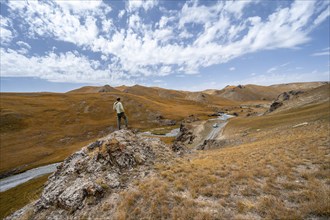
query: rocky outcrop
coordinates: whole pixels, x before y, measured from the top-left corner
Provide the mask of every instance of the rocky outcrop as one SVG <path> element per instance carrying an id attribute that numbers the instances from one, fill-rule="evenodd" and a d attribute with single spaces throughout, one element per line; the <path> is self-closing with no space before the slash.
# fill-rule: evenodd
<path id="1" fill-rule="evenodd" d="M 97 91 L 101 93 L 108 92 L 117 92 L 119 91 L 109 85 L 106 85 L 102 87 Z"/>
<path id="2" fill-rule="evenodd" d="M 179 153 L 177 154 L 182 154 L 187 151 L 186 143 L 187 144 L 192 144 L 194 139 L 197 137 L 193 134 L 193 133 L 189 127 L 189 125 L 185 123 L 182 123 L 180 126 L 180 130 L 172 146 L 172 149 L 173 151 Z"/>
<path id="3" fill-rule="evenodd" d="M 151 113 L 149 116 L 149 121 L 153 122 L 160 125 L 161 126 L 171 126 L 176 125 L 177 122 L 174 120 L 167 119 L 162 115 L 158 113 Z"/>
<path id="4" fill-rule="evenodd" d="M 273 112 L 274 111 L 283 105 L 283 102 L 274 101 L 271 105 L 268 111 L 269 112 Z"/>
<path id="5" fill-rule="evenodd" d="M 49 216 L 61 213 L 61 218 L 67 218 L 67 216 L 80 211 L 87 207 L 95 205 L 99 203 L 105 195 L 109 196 L 113 190 L 123 189 L 129 185 L 132 180 L 142 177 L 152 169 L 152 165 L 157 162 L 166 162 L 173 154 L 169 147 L 157 139 L 140 137 L 128 130 L 120 130 L 112 133 L 106 137 L 88 145 L 70 156 L 57 167 L 57 171 L 50 176 L 45 186 L 40 198 L 33 206 L 34 210 L 31 219 L 37 219 L 42 216 L 49 215 Z M 22 215 L 22 211 L 18 211 L 7 219 L 21 218 L 16 215 Z"/>
<path id="6" fill-rule="evenodd" d="M 200 145 L 195 149 L 200 150 L 207 150 L 212 149 L 225 147 L 228 143 L 227 142 L 229 141 L 225 140 L 219 140 L 209 139 L 211 140 L 206 140 Z"/>
<path id="7" fill-rule="evenodd" d="M 190 115 L 184 119 L 183 122 L 186 123 L 192 123 L 193 122 L 201 120 L 195 115 Z"/>
<path id="8" fill-rule="evenodd" d="M 283 107 L 284 102 L 289 100 L 293 98 L 294 97 L 298 96 L 298 95 L 303 93 L 303 91 L 298 91 L 292 90 L 292 91 L 281 93 L 271 105 L 267 113 L 272 112 L 281 107 L 282 105 Z"/>

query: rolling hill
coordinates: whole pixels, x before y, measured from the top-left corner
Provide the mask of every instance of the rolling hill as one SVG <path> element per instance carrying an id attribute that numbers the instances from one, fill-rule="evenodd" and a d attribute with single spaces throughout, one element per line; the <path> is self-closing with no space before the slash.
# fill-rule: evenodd
<path id="1" fill-rule="evenodd" d="M 205 117 L 218 109 L 234 104 L 216 97 L 209 100 L 219 100 L 211 104 L 205 105 L 205 103 L 187 99 L 185 93 L 163 89 L 159 89 L 136 86 L 131 87 L 122 92 L 107 86 L 102 87 L 85 87 L 65 93 L 1 93 L 0 126 L 1 149 L 0 147 L 1 163 L 0 174 L 3 176 L 42 165 L 63 160 L 68 155 L 76 150 L 83 144 L 105 135 L 116 129 L 116 116 L 111 107 L 117 97 L 121 97 L 129 119 L 130 127 L 136 129 L 149 129 L 154 127 L 165 126 L 168 121 L 179 121 L 193 114 Z M 106 88 L 108 92 L 99 92 Z"/>
<path id="2" fill-rule="evenodd" d="M 204 92 L 208 94 L 224 98 L 229 100 L 242 102 L 249 101 L 258 101 L 262 100 L 267 101 L 271 101 L 277 98 L 278 95 L 286 91 L 297 90 L 303 91 L 314 88 L 318 87 L 325 84 L 325 82 L 311 82 L 309 83 L 295 83 L 283 84 L 267 86 L 262 86 L 249 84 L 249 85 L 228 86 L 221 90 L 205 90 Z"/>
<path id="3" fill-rule="evenodd" d="M 95 86 L 89 86 L 81 87 L 81 88 L 69 91 L 68 93 L 89 93 L 106 92 L 119 92 L 119 90 L 115 89 L 115 88 L 108 85 L 106 85 L 104 86 L 99 87 Z"/>
<path id="4" fill-rule="evenodd" d="M 223 130 L 211 143 L 209 149 L 199 150 L 190 147 L 188 153 L 177 156 L 177 152 L 172 152 L 174 145 L 165 145 L 155 138 L 138 137 L 130 131 L 119 131 L 89 145 L 81 144 L 78 152 L 69 157 L 49 179 L 46 184 L 41 197 L 32 197 L 40 201 L 29 204 L 13 217 L 42 219 L 46 216 L 56 216 L 61 219 L 70 218 L 106 219 L 110 216 L 120 219 L 146 219 L 166 218 L 171 219 L 288 219 L 326 219 L 330 216 L 329 197 L 329 118 L 330 114 L 329 103 L 329 83 L 316 87 L 305 87 L 299 84 L 299 90 L 292 91 L 290 86 L 285 85 L 279 90 L 287 88 L 286 95 L 281 91 L 273 101 L 282 101 L 283 105 L 268 114 L 249 117 L 241 116 L 230 119 Z M 83 99 L 89 107 L 87 112 L 99 107 L 101 102 L 110 102 L 117 96 L 123 97 L 123 101 L 130 107 L 129 115 L 137 114 L 136 105 L 145 112 L 161 114 L 171 119 L 174 107 L 178 109 L 177 114 L 183 117 L 185 112 L 201 115 L 212 108 L 206 108 L 205 101 L 219 100 L 218 96 L 203 92 L 197 93 L 165 91 L 160 99 L 159 88 L 134 87 L 134 92 L 75 94 L 5 94 L 8 109 L 2 109 L 1 116 L 11 115 L 8 119 L 18 122 L 18 126 L 10 128 L 4 126 L 6 135 L 13 132 L 28 144 L 28 137 L 19 131 L 29 131 L 30 124 L 28 120 L 37 109 L 43 109 L 43 99 L 47 99 L 57 104 L 56 110 L 63 110 L 62 114 L 69 111 L 67 104 L 80 103 Z M 186 123 L 187 132 L 193 134 L 208 135 L 201 129 L 212 125 L 213 121 L 200 120 Z M 21 198 L 22 192 L 16 188 L 0 194 L 1 202 L 7 207 L 16 202 L 11 198 Z M 64 132 L 69 131 L 66 125 L 53 115 L 53 127 L 61 127 Z M 146 119 L 141 125 L 137 120 L 135 126 L 145 127 L 153 126 L 146 113 L 140 116 Z M 79 117 L 80 121 L 91 126 L 96 119 L 91 114 L 85 118 Z M 217 106 L 221 108 L 238 107 L 248 101 L 235 102 L 233 106 Z M 177 95 L 169 108 L 171 98 L 164 97 L 164 93 Z M 15 101 L 20 101 L 21 109 L 27 110 L 23 113 L 17 106 L 8 106 Z M 46 180 L 40 178 L 36 183 L 35 190 L 40 192 L 41 182 Z M 31 184 L 24 184 L 23 192 L 33 191 Z M 23 203 L 17 204 L 16 209 L 30 201 L 25 197 Z M 74 108 L 72 112 L 81 112 L 87 106 L 80 106 L 80 110 Z M 104 120 L 98 112 L 95 116 L 100 117 L 97 124 Z M 255 97 L 250 95 L 246 98 L 250 101 Z M 94 167 L 103 167 L 92 172 Z M 7 215 L 11 212 L 2 208 Z M 52 149 L 61 150 L 57 145 Z M 48 137 L 56 133 L 47 133 Z M 112 168 L 121 165 L 121 169 Z M 30 147 L 36 150 L 46 150 L 36 148 Z M 61 104 L 66 99 L 66 105 Z M 81 128 L 83 124 L 76 123 Z"/>

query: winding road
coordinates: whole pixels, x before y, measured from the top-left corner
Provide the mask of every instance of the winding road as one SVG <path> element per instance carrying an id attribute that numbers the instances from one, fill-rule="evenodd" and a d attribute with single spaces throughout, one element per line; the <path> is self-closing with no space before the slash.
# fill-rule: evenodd
<path id="1" fill-rule="evenodd" d="M 228 122 L 224 121 L 226 122 L 216 123 L 219 125 L 215 128 L 213 128 L 209 134 L 205 139 L 206 140 L 216 139 L 216 138 Z"/>

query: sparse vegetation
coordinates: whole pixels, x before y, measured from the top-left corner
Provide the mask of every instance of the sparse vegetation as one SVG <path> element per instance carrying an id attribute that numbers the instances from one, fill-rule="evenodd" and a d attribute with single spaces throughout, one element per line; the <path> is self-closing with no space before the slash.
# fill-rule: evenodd
<path id="1" fill-rule="evenodd" d="M 292 112 L 290 120 L 283 120 L 275 125 L 266 127 L 267 131 L 250 133 L 243 143 L 226 147 L 228 148 L 198 152 L 186 158 L 178 159 L 170 165 L 162 164 L 157 165 L 159 176 L 137 184 L 133 192 L 129 191 L 123 194 L 117 214 L 122 219 L 151 219 L 158 218 L 161 212 L 164 219 L 217 219 L 221 218 L 238 219 L 285 219 L 326 218 L 330 217 L 329 184 L 330 179 L 329 170 L 330 159 L 329 154 L 329 121 L 324 118 L 328 114 L 322 106 L 318 106 L 309 109 L 309 126 L 291 129 L 294 124 L 300 122 L 302 114 Z M 228 130 L 232 129 L 240 123 L 249 124 L 243 119 L 235 119 L 232 128 L 229 122 Z M 254 126 L 253 122 L 263 124 L 263 120 L 269 120 L 268 117 L 251 119 L 250 125 Z M 273 117 L 279 119 L 288 117 L 284 114 Z M 136 215 L 126 215 L 132 212 Z M 323 111 L 319 112 L 320 107 Z M 311 114 L 317 112 L 320 114 Z"/>
<path id="2" fill-rule="evenodd" d="M 179 121 L 191 114 L 206 115 L 213 112 L 214 107 L 206 106 L 202 103 L 184 99 L 186 94 L 170 90 L 162 92 L 162 96 L 152 92 L 143 93 L 139 94 L 139 89 L 144 91 L 149 88 L 143 87 L 136 89 L 130 93 L 122 92 L 96 93 L 68 93 L 64 94 L 46 93 L 28 93 L 24 94 L 14 93 L 1 93 L 0 106 L 1 119 L 0 142 L 1 140 L 0 155 L 0 175 L 19 167 L 19 172 L 42 165 L 61 161 L 84 145 L 100 137 L 107 135 L 116 129 L 116 116 L 112 109 L 112 105 L 117 96 L 121 96 L 128 116 L 130 127 L 136 129 L 149 129 L 161 126 L 157 118 L 160 114 L 163 118 Z M 227 105 L 232 103 L 219 98 L 213 98 L 214 105 Z M 171 98 L 174 94 L 175 99 Z"/>
<path id="3" fill-rule="evenodd" d="M 115 219 L 289 219 L 330 219 L 330 173 L 329 100 L 321 102 L 314 102 L 266 115 L 249 117 L 241 116 L 230 120 L 223 133 L 226 140 L 222 148 L 195 152 L 191 147 L 192 153 L 165 160 L 155 164 L 152 171 L 144 176 L 142 181 L 133 181 L 130 186 L 119 192 L 109 188 L 105 179 L 100 178 L 95 181 L 108 193 L 90 213 L 84 213 L 82 218 L 97 218 L 111 215 Z M 45 131 L 47 135 L 39 142 L 37 138 L 26 141 L 26 139 L 4 142 L 6 147 L 1 146 L 1 153 L 6 152 L 9 159 L 5 159 L 1 156 L 1 169 L 17 166 L 14 162 L 3 168 L 2 164 L 7 163 L 13 153 L 9 146 L 19 146 L 25 141 L 27 145 L 36 144 L 35 148 L 19 148 L 18 155 L 29 154 L 33 150 L 40 151 L 43 155 L 31 154 L 28 159 L 39 161 L 33 165 L 59 160 L 89 141 L 79 136 L 81 122 L 89 125 L 88 129 L 97 129 L 108 126 L 109 122 L 114 123 L 114 117 L 95 119 L 92 112 L 86 113 L 79 112 L 77 117 L 82 121 L 66 124 L 63 131 L 56 133 L 62 122 L 54 122 L 62 117 L 57 117 L 59 109 L 64 108 L 63 112 L 69 119 L 77 109 L 66 108 L 61 104 L 44 112 L 44 118 L 39 121 L 30 117 L 37 110 L 44 109 L 43 104 L 26 100 L 26 111 L 19 119 L 26 127 L 19 129 L 10 129 L 0 134 L 6 139 L 25 130 L 27 135 L 45 127 L 44 122 L 51 111 L 56 119 L 48 120 L 55 125 Z M 180 108 L 175 119 L 172 108 L 166 108 L 167 99 L 156 99 L 157 93 L 153 90 L 148 98 L 141 96 L 135 89 L 136 94 L 125 94 L 129 110 L 128 115 L 138 114 L 139 111 L 129 107 L 141 103 L 143 111 L 149 112 L 141 115 L 142 123 L 134 118 L 129 122 L 141 130 L 149 129 L 154 134 L 166 134 L 176 126 L 166 126 L 160 128 L 148 121 L 155 111 L 167 118 L 177 120 L 193 113 L 206 120 L 208 112 L 215 108 L 205 108 L 196 102 L 184 100 L 179 94 L 171 91 L 171 97 L 178 97 L 174 105 Z M 47 177 L 42 177 L 0 194 L 2 217 L 36 198 Z M 63 99 L 79 102 L 84 98 L 90 107 L 88 111 L 98 108 L 97 100 L 103 99 L 104 103 L 97 114 L 111 113 L 110 109 L 104 110 L 116 94 L 110 93 L 106 95 L 95 94 L 91 95 L 73 94 L 69 96 L 63 95 Z M 55 145 L 50 144 L 56 139 L 63 139 L 63 132 L 73 138 L 55 151 Z M 161 137 L 160 139 L 169 145 L 173 143 L 175 137 Z M 8 107 L 11 112 L 22 113 L 23 107 Z M 12 200 L 21 194 L 26 199 Z M 235 111 L 236 106 L 229 106 L 228 111 Z M 39 145 L 35 143 L 48 143 L 49 147 Z M 200 121 L 196 121 L 202 126 L 208 125 Z M 54 102 L 60 97 L 49 95 L 54 97 Z M 8 96 L 6 101 L 16 96 Z M 32 122 L 37 125 L 31 129 Z M 19 100 L 23 97 L 15 97 Z M 9 110 L 3 110 L 8 114 Z M 89 138 L 95 138 L 92 134 Z"/>
<path id="4" fill-rule="evenodd" d="M 0 192 L 0 219 L 2 219 L 11 213 L 21 208 L 27 204 L 39 198 L 43 188 L 43 184 L 46 182 L 49 175 L 45 175 L 27 182 L 8 190 L 4 192 Z"/>

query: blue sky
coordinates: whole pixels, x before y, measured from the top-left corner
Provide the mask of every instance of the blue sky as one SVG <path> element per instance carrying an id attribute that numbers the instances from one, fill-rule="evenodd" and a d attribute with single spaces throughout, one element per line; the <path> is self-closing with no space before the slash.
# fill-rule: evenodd
<path id="1" fill-rule="evenodd" d="M 1 1 L 1 46 L 0 50 L 1 92 L 37 92 L 44 91 L 63 92 L 86 85 L 103 85 L 108 84 L 112 86 L 141 84 L 147 86 L 157 86 L 172 89 L 196 91 L 213 88 L 220 89 L 227 85 L 248 84 L 270 85 L 282 83 L 312 81 L 329 81 L 329 26 L 330 2 L 325 0 L 271 1 L 256 0 L 226 1 L 190 1 L 156 0 L 74 1 L 55 0 L 51 1 Z"/>

